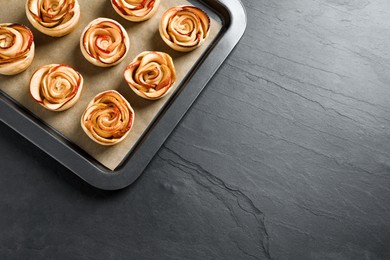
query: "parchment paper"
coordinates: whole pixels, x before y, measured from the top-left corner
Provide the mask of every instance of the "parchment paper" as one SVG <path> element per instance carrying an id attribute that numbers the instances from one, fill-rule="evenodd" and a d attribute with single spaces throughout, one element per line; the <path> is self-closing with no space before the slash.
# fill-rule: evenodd
<path id="1" fill-rule="evenodd" d="M 25 14 L 25 1 L 18 0 L 16 1 L 0 0 L 0 4 L 7 7 L 0 10 L 0 23 L 21 23 L 29 27 L 33 32 L 35 40 L 36 50 L 33 63 L 25 72 L 12 76 L 6 76 L 0 75 L 0 89 L 12 97 L 51 127 L 55 129 L 72 142 L 80 147 L 108 169 L 113 170 L 122 162 L 147 128 L 155 116 L 165 104 L 174 91 L 160 100 L 154 101 L 146 100 L 139 97 L 129 88 L 123 77 L 123 72 L 127 65 L 142 51 L 161 51 L 166 52 L 172 56 L 177 74 L 177 81 L 174 86 L 175 90 L 191 70 L 193 66 L 216 37 L 222 28 L 221 20 L 216 15 L 196 1 L 176 0 L 162 0 L 158 11 L 150 20 L 139 23 L 133 23 L 124 19 L 116 13 L 108 0 L 97 0 L 91 1 L 79 0 L 81 11 L 80 20 L 75 30 L 68 35 L 60 38 L 54 38 L 45 35 L 36 30 L 28 21 Z M 130 133 L 124 141 L 114 146 L 108 147 L 97 144 L 91 140 L 83 131 L 80 125 L 80 118 L 87 105 L 96 94 L 109 89 L 114 89 L 118 91 L 128 100 L 135 111 L 135 123 Z M 84 87 L 79 101 L 71 109 L 61 112 L 48 111 L 33 100 L 29 93 L 29 82 L 32 74 L 40 66 L 53 63 L 70 65 L 80 72 L 84 78 Z M 125 59 L 119 65 L 109 68 L 100 68 L 91 64 L 82 56 L 79 45 L 79 39 L 84 28 L 89 22 L 98 17 L 106 17 L 116 20 L 127 30 L 130 40 L 130 49 Z M 179 53 L 169 48 L 160 37 L 158 30 L 159 21 L 162 15 L 168 8 L 179 5 L 192 5 L 203 8 L 211 17 L 211 27 L 209 37 L 201 47 L 191 53 Z"/>

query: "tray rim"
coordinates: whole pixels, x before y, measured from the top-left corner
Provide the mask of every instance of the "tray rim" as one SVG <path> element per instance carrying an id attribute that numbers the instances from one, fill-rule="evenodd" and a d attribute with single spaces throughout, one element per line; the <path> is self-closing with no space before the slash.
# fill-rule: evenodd
<path id="1" fill-rule="evenodd" d="M 142 173 L 168 137 L 178 124 L 190 107 L 241 38 L 245 31 L 247 23 L 247 15 L 241 0 L 200 0 L 206 5 L 210 7 L 221 16 L 223 22 L 227 22 L 225 29 L 215 45 L 208 49 L 198 67 L 194 69 L 192 74 L 187 82 L 183 82 L 186 86 L 176 93 L 165 106 L 156 120 L 152 123 L 147 132 L 138 143 L 129 156 L 114 170 L 109 170 L 95 162 L 94 158 L 81 149 L 76 147 L 59 133 L 42 122 L 38 118 L 27 112 L 6 94 L 0 90 L 0 120 L 60 163 L 69 170 L 94 187 L 104 190 L 116 190 L 124 188 L 133 183 Z"/>

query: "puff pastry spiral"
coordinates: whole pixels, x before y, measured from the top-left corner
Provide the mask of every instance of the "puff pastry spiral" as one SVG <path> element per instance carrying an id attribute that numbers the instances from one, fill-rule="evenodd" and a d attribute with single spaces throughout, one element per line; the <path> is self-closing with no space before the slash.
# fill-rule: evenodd
<path id="1" fill-rule="evenodd" d="M 86 134 L 94 141 L 102 145 L 113 145 L 122 141 L 129 133 L 134 123 L 135 114 L 133 109 L 123 96 L 116 91 L 110 90 L 101 93 L 94 97 L 87 107 L 81 118 L 81 125 Z"/>
<path id="2" fill-rule="evenodd" d="M 128 34 L 122 26 L 117 22 L 111 19 L 105 18 L 97 18 L 87 25 L 82 34 L 80 41 L 80 46 L 82 53 L 87 60 L 96 66 L 105 67 L 114 66 L 123 60 L 127 53 L 130 45 Z"/>
<path id="3" fill-rule="evenodd" d="M 34 100 L 46 108 L 53 111 L 62 111 L 70 108 L 78 101 L 83 87 L 83 78 L 80 73 L 79 73 L 71 67 L 66 65 L 51 64 L 49 65 L 45 65 L 36 70 L 30 81 L 30 92 Z"/>
<path id="4" fill-rule="evenodd" d="M 178 6 L 169 9 L 164 13 L 160 21 L 159 27 L 159 31 L 162 38 L 170 47 L 177 51 L 184 52 L 192 51 L 202 45 L 209 33 L 210 25 L 210 19 L 207 13 L 196 7 L 192 6 Z"/>
<path id="5" fill-rule="evenodd" d="M 32 62 L 34 56 L 35 48 L 33 35 L 30 29 L 23 25 L 19 24 L 4 23 L 0 25 L 0 74 L 7 75 L 13 75 L 21 72 L 25 70 Z"/>
<path id="6" fill-rule="evenodd" d="M 156 12 L 160 3 L 160 0 L 111 0 L 112 5 L 116 12 L 124 18 L 130 21 L 137 22 L 145 21 L 153 16 Z"/>
<path id="7" fill-rule="evenodd" d="M 26 13 L 27 17 L 30 22 L 36 29 L 45 34 L 54 37 L 60 37 L 70 33 L 76 26 L 79 20 L 80 14 L 80 8 L 79 4 L 77 0 L 26 0 Z"/>
<path id="8" fill-rule="evenodd" d="M 124 77 L 131 89 L 138 95 L 147 99 L 158 99 L 164 96 L 172 89 L 172 85 L 175 83 L 176 77 L 176 71 L 171 57 L 166 52 L 146 51 L 138 55 L 127 67 L 124 72 Z"/>

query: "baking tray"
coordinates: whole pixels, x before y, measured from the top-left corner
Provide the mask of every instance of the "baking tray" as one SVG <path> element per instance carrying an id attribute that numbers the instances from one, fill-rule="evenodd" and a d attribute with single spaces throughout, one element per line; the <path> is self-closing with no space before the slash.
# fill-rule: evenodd
<path id="1" fill-rule="evenodd" d="M 45 123 L 7 94 L 0 89 L 0 120 L 16 131 L 81 178 L 91 185 L 104 190 L 114 190 L 123 188 L 134 182 L 140 175 L 172 131 L 179 122 L 194 101 L 242 36 L 246 27 L 246 15 L 245 10 L 240 0 L 205 0 L 200 2 L 219 16 L 222 21 L 222 28 L 219 34 L 197 62 L 181 84 L 161 109 L 149 126 L 147 130 L 140 138 L 120 165 L 113 170 L 106 168 L 82 149 L 67 139 L 59 132 Z"/>

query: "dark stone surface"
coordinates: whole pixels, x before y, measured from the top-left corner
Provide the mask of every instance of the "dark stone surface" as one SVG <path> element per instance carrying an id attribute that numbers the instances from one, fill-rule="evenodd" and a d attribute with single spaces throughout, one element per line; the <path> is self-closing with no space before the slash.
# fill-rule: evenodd
<path id="1" fill-rule="evenodd" d="M 390 42 L 390 2 L 386 0 L 244 0 L 248 15 L 248 27 L 244 37 L 137 182 L 128 188 L 117 192 L 103 192 L 90 187 L 45 154 L 3 124 L 0 125 L 0 259 L 287 259 L 390 259 L 390 253 Z"/>

